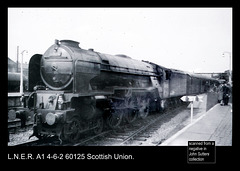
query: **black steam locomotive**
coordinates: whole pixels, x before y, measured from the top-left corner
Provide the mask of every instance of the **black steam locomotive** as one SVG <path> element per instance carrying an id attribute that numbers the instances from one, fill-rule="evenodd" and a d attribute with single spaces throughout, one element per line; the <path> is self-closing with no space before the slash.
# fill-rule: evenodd
<path id="1" fill-rule="evenodd" d="M 24 98 L 28 96 L 27 87 L 27 83 L 28 81 L 26 77 L 24 75 L 23 78 L 23 88 L 24 94 L 19 93 L 20 87 L 20 73 L 8 72 L 8 123 L 15 122 L 13 121 L 17 118 L 21 119 L 21 126 L 25 126 L 26 121 L 27 121 L 31 122 L 32 120 L 33 115 L 26 107 L 22 106 L 22 102 Z M 12 127 L 11 123 L 7 126 Z"/>
<path id="2" fill-rule="evenodd" d="M 137 117 L 146 118 L 151 111 L 158 111 L 166 109 L 168 104 L 174 102 L 178 102 L 180 96 L 186 95 L 199 94 L 208 91 L 213 84 L 218 83 L 214 79 L 198 76 L 181 71 L 167 68 L 161 66 L 150 62 L 135 60 L 125 55 L 110 55 L 97 52 L 92 49 L 86 50 L 80 48 L 78 42 L 67 40 L 55 41 L 54 45 L 51 46 L 43 55 L 37 54 L 32 57 L 29 63 L 29 89 L 32 93 L 28 99 L 28 107 L 34 110 L 34 135 L 40 138 L 50 135 L 57 135 L 63 140 L 76 141 L 83 132 L 90 130 L 97 134 L 101 132 L 105 123 L 112 128 L 118 127 L 123 119 L 129 122 L 133 122 Z"/>

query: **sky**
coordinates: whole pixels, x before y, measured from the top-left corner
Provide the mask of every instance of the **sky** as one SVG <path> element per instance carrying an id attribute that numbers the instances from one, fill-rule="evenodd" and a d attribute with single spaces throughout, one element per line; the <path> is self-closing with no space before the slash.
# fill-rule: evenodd
<path id="1" fill-rule="evenodd" d="M 230 57 L 232 57 L 232 8 L 8 8 L 8 55 L 13 61 L 17 61 L 17 46 L 19 46 L 19 58 L 22 59 L 21 51 L 28 50 L 23 53 L 23 61 L 27 63 L 34 54 L 43 54 L 54 43 L 55 39 L 62 40 L 72 40 L 80 42 L 80 47 L 84 49 L 92 48 L 97 52 L 109 54 L 113 55 L 118 54 L 124 54 L 138 60 L 146 60 L 158 64 L 162 66 L 196 73 L 217 72 L 223 72 L 229 69 Z"/>

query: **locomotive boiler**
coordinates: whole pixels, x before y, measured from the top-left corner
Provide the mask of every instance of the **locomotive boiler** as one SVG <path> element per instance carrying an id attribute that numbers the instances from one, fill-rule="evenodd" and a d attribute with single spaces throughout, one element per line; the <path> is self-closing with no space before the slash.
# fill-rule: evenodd
<path id="1" fill-rule="evenodd" d="M 32 92 L 28 99 L 28 107 L 34 110 L 34 135 L 40 138 L 50 135 L 57 135 L 63 140 L 76 141 L 83 132 L 91 130 L 96 134 L 102 131 L 105 122 L 109 127 L 114 128 L 118 127 L 124 118 L 127 122 L 132 122 L 138 117 L 143 118 L 147 117 L 150 111 L 158 111 L 167 107 L 169 101 L 175 101 L 183 95 L 204 93 L 212 83 L 210 79 L 197 77 L 178 70 L 169 69 L 153 63 L 145 61 L 139 61 L 125 55 L 110 55 L 97 52 L 92 49 L 86 50 L 80 48 L 78 42 L 70 40 L 57 40 L 43 55 L 37 54 L 30 59 L 29 66 L 29 91 Z"/>

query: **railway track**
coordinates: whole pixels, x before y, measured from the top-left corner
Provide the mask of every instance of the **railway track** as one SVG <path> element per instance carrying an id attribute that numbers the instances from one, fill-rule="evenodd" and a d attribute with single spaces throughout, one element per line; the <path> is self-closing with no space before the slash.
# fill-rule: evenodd
<path id="1" fill-rule="evenodd" d="M 132 140 L 136 139 L 140 141 L 145 141 L 147 137 L 148 139 L 149 137 L 149 135 L 143 135 L 142 132 L 146 131 L 149 127 L 154 126 L 152 125 L 157 123 L 155 122 L 157 122 L 164 117 L 166 117 L 166 114 L 165 114 L 163 115 L 162 115 L 158 117 L 153 119 L 146 125 L 141 127 L 130 135 L 124 139 L 122 140 L 124 141 L 120 143 L 120 145 L 124 145 L 128 143 L 131 139 Z"/>
<path id="2" fill-rule="evenodd" d="M 82 138 L 76 143 L 61 143 L 57 137 L 50 137 L 42 140 L 38 140 L 30 142 L 19 144 L 16 146 L 133 146 L 144 145 L 147 140 L 148 140 L 155 131 L 159 129 L 164 122 L 167 122 L 177 115 L 181 111 L 186 109 L 186 104 L 181 105 L 181 106 L 171 109 L 160 114 L 153 114 L 149 115 L 146 119 L 138 119 L 134 122 L 130 124 L 125 124 L 118 127 L 120 128 L 113 130 L 108 129 L 97 135 L 91 135 L 87 134 L 82 136 Z M 163 138 L 153 144 L 158 146 L 164 140 L 164 136 Z"/>
<path id="3" fill-rule="evenodd" d="M 139 119 L 131 124 L 127 124 L 122 126 L 115 130 L 111 130 L 105 133 L 101 136 L 97 136 L 84 141 L 74 145 L 75 146 L 110 146 L 129 146 L 127 145 L 133 146 L 144 145 L 143 141 L 144 142 L 146 142 L 156 130 L 158 130 L 164 122 L 167 122 L 177 115 L 180 112 L 186 109 L 186 104 L 185 104 L 181 106 L 173 109 L 171 109 L 161 114 L 155 114 L 148 116 L 145 120 Z M 179 128 L 172 126 L 170 130 L 168 128 L 167 133 Z M 156 141 L 154 145 L 159 145 L 164 139 L 165 141 L 164 137 L 157 142 Z M 183 117 L 184 120 L 187 117 Z M 177 125 L 181 125 L 180 123 Z"/>
<path id="4" fill-rule="evenodd" d="M 107 134 L 111 134 L 109 133 L 113 132 L 113 130 L 107 130 L 99 134 L 85 138 L 81 140 L 80 141 L 80 142 L 72 144 L 73 143 L 67 144 L 63 144 L 63 146 L 80 146 L 85 144 L 89 142 L 90 141 L 92 141 L 98 138 L 100 138 L 107 135 Z"/>

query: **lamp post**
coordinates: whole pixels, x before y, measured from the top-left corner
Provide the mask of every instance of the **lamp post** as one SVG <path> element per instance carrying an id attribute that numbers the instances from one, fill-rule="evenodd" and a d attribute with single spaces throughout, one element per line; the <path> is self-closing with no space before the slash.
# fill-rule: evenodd
<path id="1" fill-rule="evenodd" d="M 229 55 L 229 82 L 230 86 L 232 82 L 231 79 L 231 52 L 225 51 L 225 53 L 224 51 L 222 55 L 223 55 L 224 58 L 225 54 L 226 53 Z"/>
<path id="2" fill-rule="evenodd" d="M 21 65 L 21 69 L 20 82 L 20 93 L 22 96 L 23 92 L 23 60 L 24 52 L 28 53 L 28 51 L 27 50 L 23 50 L 21 53 L 22 57 Z"/>

